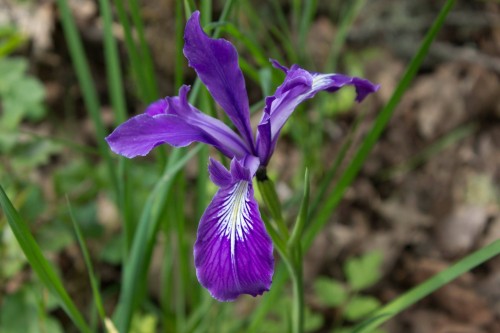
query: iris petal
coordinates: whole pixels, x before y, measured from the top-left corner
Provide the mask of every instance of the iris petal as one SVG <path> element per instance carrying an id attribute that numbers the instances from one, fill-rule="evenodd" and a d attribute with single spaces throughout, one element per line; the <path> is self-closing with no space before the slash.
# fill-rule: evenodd
<path id="1" fill-rule="evenodd" d="M 182 86 L 179 92 L 179 96 L 161 99 L 149 105 L 144 114 L 139 115 L 130 119 L 118 127 L 106 140 L 114 152 L 130 158 L 140 155 L 144 156 L 158 145 L 166 143 L 176 147 L 185 146 L 193 142 L 202 142 L 213 146 L 230 158 L 242 158 L 250 153 L 242 139 L 237 134 L 221 121 L 203 113 L 187 102 L 188 86 Z"/>
<path id="2" fill-rule="evenodd" d="M 219 301 L 234 301 L 240 294 L 260 295 L 264 292 L 269 290 L 272 280 L 274 262 L 272 246 L 272 242 L 265 229 L 254 195 L 252 183 L 245 179 L 237 179 L 233 177 L 233 181 L 230 185 L 220 188 L 209 205 L 201 219 L 194 249 L 194 254 L 197 276 L 201 284 L 208 289 L 211 295 Z"/>
<path id="3" fill-rule="evenodd" d="M 114 130 L 106 139 L 112 151 L 123 156 L 130 158 L 138 156 L 144 156 L 150 152 L 153 148 L 161 144 L 166 143 L 176 147 L 186 146 L 194 141 L 207 142 L 205 143 L 215 144 L 214 140 L 207 136 L 196 127 L 191 125 L 181 118 L 173 115 L 158 115 L 153 117 L 146 114 L 142 114 L 131 118 Z"/>
<path id="4" fill-rule="evenodd" d="M 368 95 L 378 90 L 380 85 L 376 85 L 365 79 L 338 74 L 322 74 L 309 72 L 295 65 L 289 69 L 279 64 L 276 60 L 271 60 L 274 66 L 284 71 L 286 75 L 284 82 L 278 87 L 274 95 L 266 98 L 266 105 L 264 111 L 264 115 L 258 128 L 257 142 L 256 145 L 259 157 L 263 165 L 266 165 L 274 150 L 278 136 L 282 128 L 297 106 L 304 101 L 314 97 L 318 92 L 323 91 L 334 92 L 345 86 L 351 85 L 355 87 L 357 96 L 355 101 L 360 102 Z"/>
<path id="5" fill-rule="evenodd" d="M 241 134 L 248 147 L 253 153 L 254 147 L 253 137 L 250 125 L 250 116 L 248 98 L 246 90 L 244 78 L 238 63 L 238 54 L 234 46 L 226 40 L 222 39 L 213 39 L 207 36 L 201 27 L 199 20 L 200 13 L 196 11 L 191 16 L 186 25 L 184 37 L 185 43 L 184 50 L 184 54 L 188 60 L 190 66 L 194 69 L 213 97 L 226 113 L 232 122 Z"/>
<path id="6" fill-rule="evenodd" d="M 210 177 L 210 178 L 214 184 L 220 187 L 225 187 L 230 185 L 232 181 L 232 178 L 230 173 L 221 163 L 211 158 L 210 157 L 209 162 L 208 169 Z"/>

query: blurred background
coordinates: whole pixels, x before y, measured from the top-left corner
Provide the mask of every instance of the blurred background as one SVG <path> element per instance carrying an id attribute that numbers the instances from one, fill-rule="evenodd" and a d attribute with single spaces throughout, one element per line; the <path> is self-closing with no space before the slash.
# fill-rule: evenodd
<path id="1" fill-rule="evenodd" d="M 494 0 L 458 0 L 416 76 L 358 176 L 307 252 L 304 269 L 307 307 L 306 322 L 307 332 L 342 332 L 375 309 L 442 270 L 460 258 L 500 237 L 500 4 Z M 72 299 L 99 331 L 85 264 L 71 224 L 68 201 L 85 238 L 100 284 L 105 310 L 111 314 L 117 303 L 123 269 L 123 222 L 97 142 L 101 139 L 89 114 L 61 22 L 62 13 L 54 0 L 0 0 L 0 183 L 31 228 L 45 255 L 55 264 Z M 260 118 L 263 97 L 272 93 L 283 77 L 266 60 L 274 57 L 287 66 L 297 63 L 310 70 L 361 76 L 381 85 L 381 90 L 358 105 L 353 102 L 355 92 L 347 89 L 333 95 L 323 93 L 296 111 L 285 129 L 267 172 L 275 182 L 287 217 L 293 221 L 300 201 L 304 170 L 307 166 L 312 174 L 311 192 L 327 191 L 335 185 L 336 173 L 326 189 L 321 187 L 340 154 L 346 154 L 338 166 L 341 171 L 392 93 L 444 2 L 427 0 L 315 1 L 306 27 L 294 15 L 294 1 L 258 1 L 236 1 L 220 33 L 238 47 L 256 123 Z M 245 321 L 259 306 L 260 298 L 242 297 L 234 304 L 210 303 L 193 327 L 189 320 L 206 292 L 197 285 L 191 255 L 198 219 L 216 187 L 206 184 L 206 155 L 219 156 L 206 149 L 189 161 L 173 185 L 168 202 L 179 208 L 166 210 L 161 219 L 148 276 L 144 299 L 133 319 L 131 332 L 245 332 Z M 144 41 L 149 48 L 155 77 L 154 89 L 146 89 L 136 75 L 124 28 L 112 1 L 112 32 L 117 42 L 126 115 L 138 115 L 153 98 L 176 95 L 179 83 L 193 84 L 196 75 L 179 54 L 185 17 L 174 0 L 139 0 L 139 12 L 125 2 L 125 14 L 133 20 L 135 15 L 142 17 Z M 488 333 L 500 332 L 500 261 L 497 257 L 436 292 L 386 324 L 382 332 Z M 75 328 L 33 274 L 4 216 L 0 214 L 0 333 L 75 332 Z M 106 134 L 116 126 L 104 54 L 104 24 L 97 0 L 67 0 L 85 51 Z M 131 161 L 128 170 L 130 220 L 137 221 L 147 198 L 161 174 L 160 162 L 170 155 L 169 147 L 160 147 L 156 155 Z M 289 300 L 284 296 L 264 316 L 257 332 L 284 332 L 289 317 L 282 310 Z M 223 1 L 214 1 L 209 13 L 201 11 L 207 21 L 216 21 L 223 9 Z M 182 241 L 170 232 L 180 215 L 185 220 Z M 222 114 L 212 101 L 202 109 Z M 179 329 L 179 311 L 187 317 L 183 331 Z M 203 177 L 206 186 L 200 190 L 198 178 Z M 142 36 L 134 30 L 131 37 L 137 41 Z M 321 199 L 311 207 L 320 212 Z M 218 25 L 205 25 L 210 31 Z"/>

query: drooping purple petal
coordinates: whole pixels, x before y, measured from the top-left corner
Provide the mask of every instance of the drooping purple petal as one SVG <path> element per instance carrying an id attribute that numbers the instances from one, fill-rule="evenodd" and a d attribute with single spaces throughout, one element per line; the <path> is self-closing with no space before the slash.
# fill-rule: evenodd
<path id="1" fill-rule="evenodd" d="M 200 13 L 197 11 L 192 14 L 187 23 L 184 36 L 185 44 L 183 51 L 188 61 L 190 66 L 194 69 L 213 97 L 226 113 L 240 133 L 248 146 L 253 151 L 254 146 L 253 137 L 250 125 L 250 118 L 248 98 L 246 90 L 244 78 L 238 64 L 238 55 L 236 49 L 229 41 L 222 39 L 212 39 L 205 34 L 200 24 L 199 19 Z"/>
<path id="2" fill-rule="evenodd" d="M 106 139 L 113 151 L 118 154 L 131 158 L 139 155 L 144 156 L 158 145 L 166 143 L 176 147 L 185 146 L 195 141 L 212 145 L 230 158 L 242 158 L 250 152 L 243 140 L 224 123 L 199 111 L 187 101 L 188 86 L 182 86 L 177 97 L 169 97 L 156 101 L 149 105 L 144 114 L 132 118 L 121 125 Z"/>
<path id="3" fill-rule="evenodd" d="M 240 158 L 250 153 L 250 149 L 240 137 L 223 122 L 202 112 L 189 103 L 187 99 L 187 95 L 190 89 L 190 86 L 182 85 L 179 91 L 179 96 L 166 98 L 153 103 L 146 109 L 146 113 L 151 114 L 157 114 L 161 109 L 163 113 L 176 115 L 184 119 L 190 124 L 196 126 L 219 142 L 218 146 L 224 146 L 224 150 L 231 152 L 228 154 L 222 151 L 227 156 L 231 158 L 235 157 Z"/>
<path id="4" fill-rule="evenodd" d="M 298 105 L 304 101 L 313 97 L 320 91 L 334 92 L 345 86 L 350 85 L 355 87 L 356 91 L 356 101 L 360 102 L 368 95 L 378 90 L 380 85 L 376 85 L 365 79 L 338 74 L 330 74 L 312 73 L 305 70 L 294 64 L 289 70 L 276 61 L 272 60 L 274 66 L 284 71 L 286 75 L 284 82 L 278 87 L 274 95 L 266 98 L 266 105 L 264 111 L 264 115 L 258 128 L 257 143 L 258 154 L 262 164 L 266 165 L 274 150 L 279 133 L 285 123 Z"/>
<path id="5" fill-rule="evenodd" d="M 202 216 L 198 230 L 198 234 L 194 249 L 195 265 L 198 279 L 203 286 L 208 289 L 211 295 L 219 301 L 233 301 L 241 294 L 260 295 L 269 289 L 272 281 L 274 263 L 272 242 L 265 229 L 253 191 L 252 183 L 246 179 L 238 179 L 233 177 L 233 181 L 229 185 L 220 188 Z"/>
<path id="6" fill-rule="evenodd" d="M 178 147 L 186 146 L 195 141 L 206 142 L 206 143 L 215 144 L 211 138 L 207 136 L 196 127 L 191 125 L 181 118 L 174 115 L 157 115 L 153 117 L 146 114 L 142 114 L 131 118 L 114 130 L 106 139 L 112 151 L 123 156 L 131 158 L 138 156 L 144 156 L 149 153 L 152 149 L 161 144 L 167 143 L 173 146 Z"/>

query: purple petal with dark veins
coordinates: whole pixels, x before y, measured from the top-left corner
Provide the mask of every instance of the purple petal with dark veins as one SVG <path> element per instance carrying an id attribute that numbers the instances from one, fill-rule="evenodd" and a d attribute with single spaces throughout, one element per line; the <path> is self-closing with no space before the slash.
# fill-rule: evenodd
<path id="1" fill-rule="evenodd" d="M 283 70 L 286 74 L 285 80 L 277 89 L 274 95 L 266 98 L 266 104 L 261 122 L 258 128 L 258 132 L 256 146 L 258 151 L 258 155 L 263 165 L 267 164 L 274 150 L 280 130 L 298 105 L 304 101 L 314 97 L 318 92 L 323 91 L 334 92 L 345 86 L 350 85 L 355 87 L 357 96 L 355 101 L 360 102 L 368 95 L 378 90 L 380 85 L 376 85 L 365 79 L 338 74 L 330 74 L 312 73 L 305 70 L 294 64 L 289 70 L 276 61 L 272 60 L 273 66 Z"/>
<path id="2" fill-rule="evenodd" d="M 187 23 L 184 36 L 185 44 L 183 51 L 188 61 L 190 66 L 194 69 L 213 97 L 226 113 L 235 126 L 241 134 L 247 145 L 253 153 L 254 147 L 253 137 L 250 125 L 250 118 L 248 98 L 246 90 L 244 78 L 238 64 L 238 55 L 236 49 L 229 41 L 222 39 L 213 39 L 207 36 L 202 29 L 199 20 L 200 13 L 196 11 L 191 16 Z"/>
<path id="3" fill-rule="evenodd" d="M 225 168 L 226 167 L 216 160 L 210 158 L 209 161 L 208 169 L 210 177 L 213 183 L 219 187 L 225 187 L 229 186 L 232 182 L 232 178 L 231 173 Z"/>
<path id="4" fill-rule="evenodd" d="M 265 229 L 253 192 L 252 183 L 246 180 L 233 179 L 231 185 L 220 188 L 202 216 L 198 230 L 198 234 L 194 249 L 194 256 L 197 275 L 199 281 L 210 293 L 214 298 L 220 301 L 234 301 L 240 294 L 260 295 L 264 292 L 269 290 L 272 280 L 274 265 L 272 242 Z"/>

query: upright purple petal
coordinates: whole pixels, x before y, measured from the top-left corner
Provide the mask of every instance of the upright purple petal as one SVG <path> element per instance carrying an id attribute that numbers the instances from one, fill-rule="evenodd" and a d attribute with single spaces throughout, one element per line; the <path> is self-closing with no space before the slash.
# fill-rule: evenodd
<path id="1" fill-rule="evenodd" d="M 266 164 L 267 160 L 272 154 L 272 147 L 273 149 L 271 131 L 270 115 L 264 112 L 263 116 L 257 128 L 257 137 L 256 141 L 257 145 L 257 152 L 258 156 L 262 159 L 264 165 Z"/>
<path id="2" fill-rule="evenodd" d="M 244 179 L 238 179 L 233 176 L 233 181 L 229 185 L 220 188 L 202 216 L 198 230 L 198 234 L 194 249 L 194 254 L 197 276 L 200 282 L 210 293 L 216 299 L 222 301 L 232 301 L 242 294 L 259 295 L 269 290 L 272 280 L 274 263 L 272 242 L 265 229 L 255 198 L 251 181 Z M 235 173 L 240 174 L 241 170 Z M 234 166 L 239 162 L 234 162 Z"/>
<path id="3" fill-rule="evenodd" d="M 200 24 L 199 19 L 200 13 L 197 11 L 192 14 L 187 23 L 184 36 L 185 43 L 184 50 L 184 54 L 188 60 L 190 66 L 194 69 L 213 97 L 216 101 L 223 109 L 241 134 L 247 145 L 253 153 L 254 147 L 253 137 L 250 125 L 250 118 L 248 98 L 246 90 L 244 78 L 238 64 L 238 55 L 234 46 L 226 40 L 222 39 L 212 39 L 205 34 Z"/>
<path id="4" fill-rule="evenodd" d="M 298 105 L 304 101 L 313 97 L 320 91 L 334 92 L 345 86 L 350 85 L 355 87 L 357 96 L 355 101 L 360 102 L 368 95 L 378 90 L 380 85 L 376 85 L 365 79 L 338 74 L 331 74 L 311 73 L 295 65 L 288 69 L 280 64 L 276 61 L 272 60 L 274 66 L 284 71 L 286 75 L 284 82 L 277 89 L 274 95 L 266 98 L 266 104 L 261 122 L 258 128 L 257 141 L 256 146 L 258 151 L 258 155 L 263 165 L 266 165 L 274 150 L 279 133 L 285 123 Z"/>

